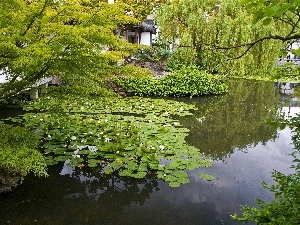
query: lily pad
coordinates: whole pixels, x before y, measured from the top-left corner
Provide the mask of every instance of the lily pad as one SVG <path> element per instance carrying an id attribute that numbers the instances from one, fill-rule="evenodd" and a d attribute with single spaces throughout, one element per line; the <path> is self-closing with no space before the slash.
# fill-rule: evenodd
<path id="1" fill-rule="evenodd" d="M 214 179 L 214 177 L 213 176 L 209 174 L 203 173 L 202 175 L 201 173 L 199 177 L 204 180 L 209 181 L 213 181 Z"/>

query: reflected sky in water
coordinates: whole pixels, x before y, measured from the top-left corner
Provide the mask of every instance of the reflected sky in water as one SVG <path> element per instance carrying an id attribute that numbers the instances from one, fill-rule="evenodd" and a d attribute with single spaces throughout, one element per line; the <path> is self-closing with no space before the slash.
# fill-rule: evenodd
<path id="1" fill-rule="evenodd" d="M 117 174 L 107 175 L 103 173 L 104 166 L 97 168 L 70 168 L 66 163 L 53 166 L 49 168 L 50 178 L 37 178 L 30 175 L 25 179 L 24 183 L 11 193 L 0 197 L 0 224 L 14 224 L 73 225 L 77 224 L 104 225 L 112 224 L 117 225 L 161 225 L 206 225 L 239 224 L 230 219 L 230 215 L 239 211 L 241 205 L 255 205 L 255 199 L 260 198 L 264 200 L 271 200 L 274 196 L 259 184 L 263 181 L 272 184 L 271 173 L 274 169 L 287 173 L 292 172 L 289 168 L 293 158 L 287 155 L 293 150 L 289 127 L 281 131 L 264 123 L 265 116 L 276 118 L 279 107 L 275 104 L 279 101 L 279 96 L 275 94 L 272 85 L 262 83 L 258 84 L 243 83 L 235 85 L 236 89 L 226 96 L 192 99 L 191 101 L 198 106 L 199 111 L 195 112 L 195 116 L 186 119 L 181 122 L 191 130 L 191 134 L 187 139 L 188 143 L 196 146 L 215 159 L 211 168 L 202 168 L 189 172 L 191 182 L 178 188 L 170 188 L 167 183 L 158 180 L 154 174 L 148 174 L 146 178 L 138 180 L 119 176 Z M 215 181 L 210 182 L 199 179 L 200 173 L 209 173 L 215 177 Z M 300 111 L 298 107 L 290 107 L 290 114 Z M 198 122 L 197 118 L 206 118 Z"/>

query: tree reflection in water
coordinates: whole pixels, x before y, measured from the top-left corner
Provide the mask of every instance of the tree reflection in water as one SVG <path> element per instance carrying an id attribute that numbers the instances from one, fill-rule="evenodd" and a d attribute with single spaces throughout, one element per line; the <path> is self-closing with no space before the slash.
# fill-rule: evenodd
<path id="1" fill-rule="evenodd" d="M 279 93 L 274 88 L 273 82 L 264 82 L 238 79 L 229 81 L 229 91 L 228 95 L 218 96 L 201 97 L 183 100 L 197 105 L 198 110 L 191 117 L 181 120 L 183 126 L 191 129 L 190 134 L 186 139 L 188 143 L 198 148 L 208 156 L 218 159 L 229 157 L 236 149 L 244 151 L 251 146 L 255 146 L 259 143 L 265 144 L 268 140 L 274 140 L 277 136 L 277 129 L 274 127 L 265 123 L 264 120 L 268 118 L 275 118 L 280 116 L 279 110 L 280 106 L 279 101 Z"/>
<path id="2" fill-rule="evenodd" d="M 103 174 L 103 167 L 91 168 L 72 168 L 67 166 L 67 161 L 63 166 L 58 164 L 49 168 L 50 178 L 37 178 L 29 176 L 19 190 L 14 191 L 2 199 L 5 203 L 0 206 L 1 215 L 0 224 L 5 224 L 6 221 L 11 221 L 12 224 L 33 224 L 35 220 L 42 224 L 108 224 L 112 221 L 120 221 L 120 224 L 127 224 L 121 222 L 126 219 L 124 208 L 134 203 L 142 206 L 148 198 L 149 199 L 152 193 L 157 190 L 158 184 L 156 176 L 148 175 L 142 179 L 136 179 L 125 177 L 121 177 L 115 173 L 109 175 Z M 18 201 L 8 201 L 11 199 L 18 199 Z M 53 215 L 55 215 L 55 221 L 53 221 Z M 97 218 L 101 218 L 101 221 L 97 221 Z M 42 193 L 41 190 L 48 190 Z"/>

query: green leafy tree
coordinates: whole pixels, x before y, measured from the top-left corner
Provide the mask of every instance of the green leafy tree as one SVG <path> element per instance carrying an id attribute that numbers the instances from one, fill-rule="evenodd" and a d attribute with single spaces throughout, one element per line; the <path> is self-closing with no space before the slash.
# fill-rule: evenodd
<path id="1" fill-rule="evenodd" d="M 136 48 L 121 38 L 114 35 L 114 30 L 129 23 L 138 23 L 138 20 L 131 16 L 126 14 L 131 7 L 124 3 L 109 4 L 105 1 L 100 1 L 92 5 L 88 4 L 85 0 L 80 1 L 30 0 L 10 0 L 12 1 L 0 0 L 0 68 L 1 72 L 0 76 L 8 78 L 8 82 L 0 86 L 0 99 L 4 99 L 17 93 L 31 86 L 41 78 L 54 75 L 59 76 L 66 74 L 83 75 L 99 73 L 99 69 L 107 68 L 109 64 L 113 64 L 130 51 Z M 108 47 L 112 48 L 115 51 L 105 51 Z"/>
<path id="2" fill-rule="evenodd" d="M 252 18 L 252 13 L 248 11 L 247 7 L 239 6 L 239 0 L 203 0 L 199 1 L 193 0 L 178 0 L 162 6 L 156 15 L 156 19 L 160 28 L 161 35 L 171 42 L 177 41 L 177 50 L 174 55 L 177 61 L 188 63 L 192 62 L 204 69 L 212 73 L 217 73 L 225 75 L 266 75 L 274 65 L 279 50 L 283 42 L 273 40 L 265 43 L 260 42 L 247 51 L 247 45 L 239 48 L 234 48 L 234 46 L 240 46 L 245 43 L 249 43 L 266 36 L 271 33 L 278 32 L 283 34 L 287 34 L 286 29 L 281 21 L 271 21 L 269 26 L 264 26 L 263 22 L 259 21 L 254 25 L 251 24 Z"/>
<path id="3" fill-rule="evenodd" d="M 247 9 L 247 10 L 253 14 L 253 18 L 252 22 L 254 25 L 262 21 L 265 26 L 269 26 L 273 23 L 280 23 L 284 25 L 288 31 L 284 33 L 280 31 L 282 30 L 277 30 L 267 35 L 257 39 L 250 43 L 246 43 L 242 46 L 247 46 L 247 49 L 249 49 L 258 43 L 266 40 L 275 39 L 280 40 L 283 42 L 292 42 L 300 38 L 300 32 L 299 30 L 300 26 L 299 21 L 300 23 L 300 2 L 296 0 L 275 0 L 277 1 L 257 0 L 253 1 L 247 0 L 241 1 L 241 5 L 244 5 Z"/>

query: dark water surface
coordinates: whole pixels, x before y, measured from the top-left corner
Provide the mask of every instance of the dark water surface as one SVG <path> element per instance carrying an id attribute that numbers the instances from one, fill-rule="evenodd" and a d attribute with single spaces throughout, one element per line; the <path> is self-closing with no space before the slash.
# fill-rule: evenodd
<path id="1" fill-rule="evenodd" d="M 271 173 L 273 169 L 288 173 L 293 158 L 287 155 L 292 152 L 291 135 L 289 128 L 281 131 L 264 123 L 264 118 L 275 118 L 280 110 L 288 111 L 286 107 L 279 106 L 280 98 L 278 91 L 274 90 L 272 83 L 244 81 L 242 80 L 231 84 L 230 93 L 224 96 L 181 99 L 197 105 L 198 109 L 193 116 L 186 118 L 181 121 L 183 125 L 191 130 L 190 134 L 187 139 L 188 143 L 195 146 L 214 159 L 213 167 L 189 171 L 191 182 L 178 188 L 172 188 L 165 183 L 150 175 L 144 179 L 138 180 L 111 175 L 106 175 L 98 168 L 71 168 L 64 164 L 49 167 L 49 178 L 39 178 L 29 175 L 22 184 L 11 193 L 0 197 L 0 224 L 12 224 L 73 225 L 77 224 L 106 225 L 128 225 L 208 225 L 239 224 L 230 218 L 230 214 L 240 211 L 240 206 L 245 204 L 254 206 L 256 197 L 268 201 L 274 196 L 259 184 L 263 181 L 272 184 Z M 210 182 L 199 179 L 200 173 L 209 173 L 215 177 L 215 181 Z M 290 114 L 297 111 L 299 107 L 291 107 Z"/>

